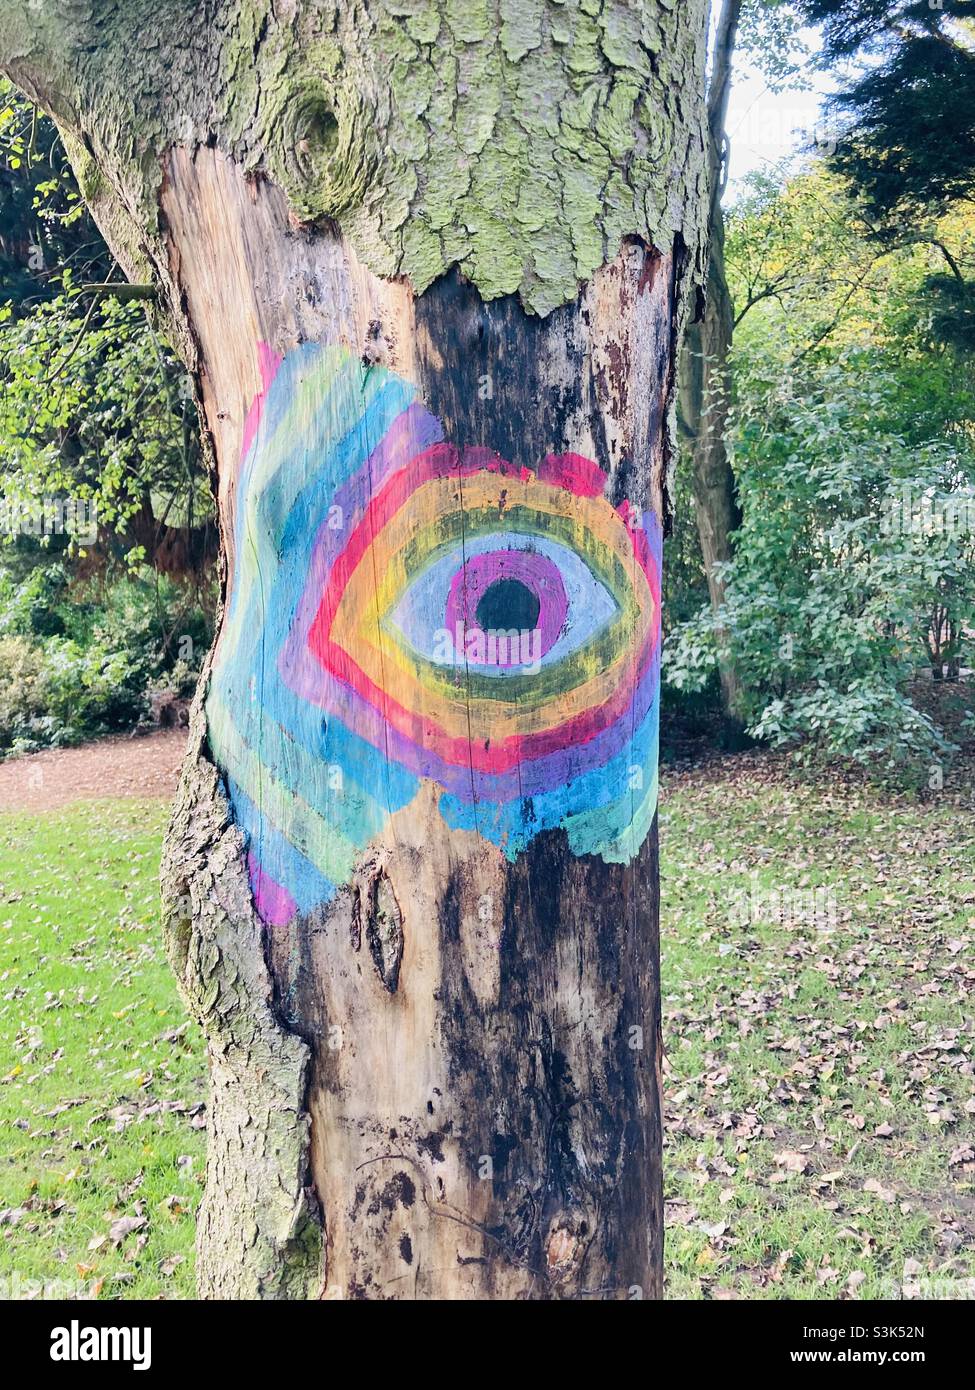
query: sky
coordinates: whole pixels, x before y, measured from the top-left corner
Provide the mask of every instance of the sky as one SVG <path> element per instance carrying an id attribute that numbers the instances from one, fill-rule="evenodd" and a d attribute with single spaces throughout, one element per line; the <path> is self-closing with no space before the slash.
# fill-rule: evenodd
<path id="1" fill-rule="evenodd" d="M 737 58 L 727 120 L 730 148 L 729 183 L 725 202 L 733 202 L 742 190 L 742 180 L 754 170 L 770 170 L 787 157 L 801 158 L 802 148 L 814 133 L 828 138 L 828 129 L 820 114 L 822 99 L 834 87 L 830 77 L 813 69 L 811 62 L 804 69 L 805 87 L 788 88 L 780 92 L 771 92 L 763 75 L 739 54 Z M 819 35 L 808 29 L 802 35 L 811 54 L 819 48 Z"/>

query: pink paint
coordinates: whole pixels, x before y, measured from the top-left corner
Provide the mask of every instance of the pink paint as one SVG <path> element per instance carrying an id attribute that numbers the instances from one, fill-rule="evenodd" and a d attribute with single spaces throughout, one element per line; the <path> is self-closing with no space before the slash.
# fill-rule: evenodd
<path id="1" fill-rule="evenodd" d="M 296 915 L 297 905 L 291 893 L 267 874 L 261 867 L 252 849 L 248 854 L 248 871 L 255 905 L 260 916 L 266 924 L 278 927 L 287 926 Z"/>
<path id="2" fill-rule="evenodd" d="M 568 613 L 568 598 L 557 566 L 547 557 L 537 552 L 504 550 L 484 553 L 467 559 L 452 581 L 447 602 L 444 625 L 449 633 L 480 634 L 475 615 L 480 599 L 496 580 L 507 578 L 520 580 L 539 600 L 540 649 L 533 659 L 543 657 L 559 638 Z M 500 665 L 513 666 L 521 663 L 523 659 L 517 644 L 504 652 Z"/>
<path id="3" fill-rule="evenodd" d="M 578 495 L 593 498 L 604 494 L 607 478 L 605 473 L 595 462 L 573 453 L 560 455 L 548 455 L 539 466 L 537 475 L 540 481 L 549 483 Z"/>
<path id="4" fill-rule="evenodd" d="M 262 388 L 255 396 L 248 411 L 244 424 L 241 451 L 241 459 L 246 457 L 258 429 L 267 393 L 283 360 L 282 356 L 275 352 L 266 342 L 257 342 L 258 365 L 262 381 Z"/>

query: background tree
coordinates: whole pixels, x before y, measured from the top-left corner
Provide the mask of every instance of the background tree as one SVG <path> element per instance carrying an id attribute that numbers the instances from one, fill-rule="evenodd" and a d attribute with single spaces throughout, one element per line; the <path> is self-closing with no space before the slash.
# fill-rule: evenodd
<path id="1" fill-rule="evenodd" d="M 68 742 L 179 712 L 172 699 L 189 694 L 212 631 L 217 533 L 208 481 L 200 460 L 196 409 L 184 369 L 147 319 L 144 298 L 134 297 L 83 202 L 56 127 L 48 116 L 0 79 L 0 526 L 0 753 Z"/>
<path id="2" fill-rule="evenodd" d="M 941 298 L 940 329 L 963 347 L 975 348 L 975 292 L 968 269 L 934 236 L 933 227 L 954 205 L 971 202 L 975 191 L 975 29 L 968 0 L 902 0 L 861 4 L 858 0 L 805 0 L 802 9 L 810 21 L 823 26 L 822 64 L 845 62 L 851 74 L 831 103 L 844 128 L 831 163 L 861 195 L 878 240 L 889 247 L 910 238 L 931 239 L 943 254 L 943 264 L 928 276 L 928 288 Z"/>
<path id="3" fill-rule="evenodd" d="M 712 47 L 707 95 L 707 143 L 709 171 L 709 262 L 703 306 L 688 330 L 680 372 L 679 423 L 687 454 L 696 525 L 712 608 L 717 613 L 725 598 L 724 568 L 733 558 L 733 535 L 742 520 L 727 441 L 731 389 L 728 361 L 735 321 L 735 308 L 725 272 L 725 220 L 722 203 L 727 177 L 729 139 L 726 127 L 736 48 L 740 44 L 758 62 L 774 87 L 794 73 L 795 11 L 779 0 L 725 0 L 718 11 Z M 719 668 L 727 738 L 736 743 L 741 735 L 739 680 L 731 662 L 731 648 L 722 642 Z"/>
<path id="4" fill-rule="evenodd" d="M 4 79 L 0 81 L 0 260 L 5 301 L 0 308 L 0 364 L 5 388 L 0 408 L 0 441 L 4 462 L 0 495 L 9 506 L 63 493 L 86 498 L 101 521 L 101 536 L 88 548 L 108 564 L 124 555 L 129 563 L 145 558 L 155 570 L 200 583 L 216 549 L 209 490 L 200 460 L 196 412 L 184 369 L 148 321 L 142 307 L 148 290 L 126 284 L 79 191 L 55 124 Z"/>
<path id="5" fill-rule="evenodd" d="M 467 5 L 420 0 L 384 5 L 220 3 L 72 3 L 61 8 L 1 4 L 3 68 L 56 116 L 85 196 L 130 279 L 158 284 L 160 306 L 198 387 L 220 501 L 229 594 L 214 664 L 201 691 L 165 869 L 172 960 L 209 1044 L 212 1087 L 209 1177 L 200 1223 L 200 1287 L 220 1296 L 632 1298 L 660 1294 L 661 1211 L 655 817 L 659 553 L 674 356 L 707 222 L 702 100 L 706 21 L 704 3 Z M 122 54 L 144 54 L 137 85 Z"/>
<path id="6" fill-rule="evenodd" d="M 730 399 L 727 361 L 733 327 L 733 308 L 724 269 L 724 219 L 720 203 L 724 192 L 727 154 L 726 118 L 731 86 L 733 57 L 742 7 L 739 0 L 725 0 L 719 13 L 708 84 L 707 113 L 709 176 L 709 261 L 703 309 L 689 328 L 682 360 L 680 379 L 680 425 L 689 450 L 695 514 L 705 573 L 713 609 L 719 610 L 725 598 L 723 568 L 732 558 L 732 535 L 741 522 L 734 477 L 725 440 Z M 722 644 L 720 675 L 725 713 L 733 726 L 741 693 L 727 644 Z"/>
<path id="7" fill-rule="evenodd" d="M 928 240 L 885 248 L 846 181 L 820 164 L 780 186 L 766 176 L 753 179 L 753 192 L 738 200 L 728 220 L 728 276 L 742 311 L 731 359 L 734 388 L 732 439 L 744 515 L 722 612 L 716 617 L 698 592 L 699 613 L 671 633 L 664 673 L 678 690 L 695 690 L 715 667 L 715 644 L 727 641 L 743 678 L 742 710 L 754 737 L 797 749 L 805 757 L 852 758 L 875 772 L 926 780 L 932 760 L 945 762 L 957 729 L 957 709 L 934 707 L 916 673 L 952 674 L 965 654 L 975 612 L 971 543 L 975 466 L 971 379 L 962 349 L 937 334 L 938 294 L 930 288 L 930 270 L 943 254 Z M 964 262 L 972 233 L 972 218 L 955 209 L 932 227 L 933 236 Z"/>

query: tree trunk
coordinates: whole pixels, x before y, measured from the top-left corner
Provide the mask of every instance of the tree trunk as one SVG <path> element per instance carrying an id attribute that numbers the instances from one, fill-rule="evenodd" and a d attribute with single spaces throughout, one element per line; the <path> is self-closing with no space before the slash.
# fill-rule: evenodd
<path id="1" fill-rule="evenodd" d="M 719 613 L 726 600 L 726 583 L 720 567 L 733 559 L 732 533 L 740 526 L 741 517 L 727 441 L 730 400 L 729 358 L 734 326 L 734 310 L 725 272 L 724 253 L 725 229 L 721 205 L 722 173 L 726 157 L 725 127 L 735 44 L 741 8 L 740 0 L 724 0 L 717 29 L 708 98 L 708 151 L 710 171 L 709 262 L 704 310 L 687 330 L 681 366 L 679 406 L 681 429 L 688 442 L 695 514 L 712 611 Z M 724 645 L 725 634 L 719 630 L 719 669 L 724 710 L 731 729 L 739 729 L 740 682 L 731 656 Z"/>
<path id="2" fill-rule="evenodd" d="M 691 459 L 691 481 L 696 521 L 712 611 L 719 614 L 726 600 L 726 580 L 721 567 L 733 559 L 732 535 L 742 523 L 727 441 L 730 395 L 728 362 L 733 332 L 733 309 L 725 275 L 723 254 L 724 228 L 721 208 L 716 206 L 711 221 L 710 251 L 706 302 L 700 319 L 688 326 L 683 355 L 680 384 L 680 425 L 688 440 Z M 719 670 L 725 715 L 731 723 L 737 723 L 741 688 L 733 658 L 724 646 L 725 634 L 719 629 Z"/>
<path id="3" fill-rule="evenodd" d="M 153 274 L 198 386 L 221 512 L 226 599 L 221 629 L 193 709 L 190 745 L 165 857 L 166 932 L 175 971 L 207 1040 L 212 1086 L 207 1184 L 199 1225 L 199 1292 L 210 1297 L 475 1299 L 659 1297 L 662 1243 L 656 778 L 660 552 L 677 342 L 702 243 L 704 4 L 573 6 L 405 3 L 342 9 L 305 0 L 284 22 L 265 6 L 130 5 L 148 36 L 170 33 L 158 12 L 201 12 L 186 48 L 161 43 L 141 95 L 113 76 L 110 22 L 90 42 L 88 0 L 66 6 L 84 57 L 68 62 L 47 17 L 19 16 L 4 65 L 61 120 L 94 209 L 131 275 Z"/>

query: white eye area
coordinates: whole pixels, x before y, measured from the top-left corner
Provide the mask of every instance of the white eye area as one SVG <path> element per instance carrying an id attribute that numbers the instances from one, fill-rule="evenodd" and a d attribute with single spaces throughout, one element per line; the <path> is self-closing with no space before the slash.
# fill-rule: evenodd
<path id="1" fill-rule="evenodd" d="M 479 674 L 502 676 L 521 666 L 537 669 L 557 663 L 603 632 L 620 609 L 610 591 L 576 552 L 559 542 L 535 534 L 501 531 L 478 536 L 439 555 L 411 584 L 388 615 L 385 623 L 422 659 L 441 665 L 471 667 L 473 651 Z M 464 643 L 465 633 L 503 634 L 511 642 L 501 662 L 488 645 Z"/>

